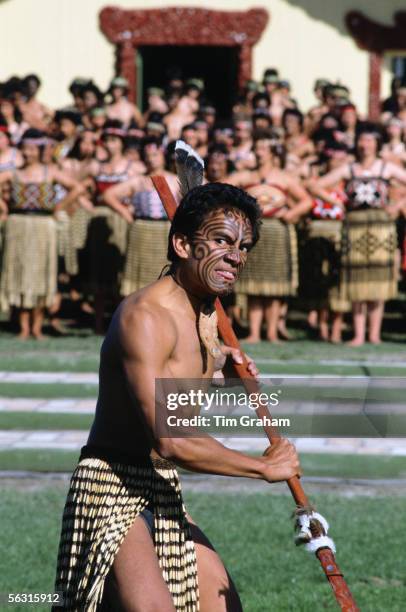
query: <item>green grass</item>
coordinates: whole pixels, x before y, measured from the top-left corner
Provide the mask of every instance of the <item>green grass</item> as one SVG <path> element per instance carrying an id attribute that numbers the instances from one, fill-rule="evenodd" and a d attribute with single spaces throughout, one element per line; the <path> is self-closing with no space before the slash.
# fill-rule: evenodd
<path id="1" fill-rule="evenodd" d="M 398 456 L 326 454 L 308 453 L 301 455 L 301 462 L 305 476 L 316 476 L 350 478 L 368 478 L 372 479 L 393 478 L 406 478 L 406 457 Z M 79 451 L 24 449 L 0 450 L 0 471 L 7 471 L 13 470 L 18 471 L 51 472 L 71 472 L 77 463 Z"/>
<path id="2" fill-rule="evenodd" d="M 262 342 L 258 345 L 246 344 L 242 341 L 244 349 L 254 358 L 286 360 L 308 360 L 310 364 L 312 361 L 329 360 L 383 361 L 401 361 L 405 359 L 406 355 L 406 342 L 403 340 L 399 342 L 384 342 L 380 345 L 374 345 L 366 344 L 360 347 L 349 347 L 344 344 L 338 345 L 304 339 L 300 339 L 278 345 L 271 345 L 266 342 Z"/>
<path id="3" fill-rule="evenodd" d="M 315 557 L 297 549 L 293 543 L 290 517 L 293 507 L 291 497 L 261 494 L 250 495 L 206 494 L 186 493 L 185 499 L 189 512 L 211 540 L 226 564 L 238 588 L 245 612 L 287 611 L 314 612 L 337 609 L 332 592 Z M 345 499 L 330 495 L 320 495 L 315 501 L 332 526 L 331 533 L 338 547 L 337 559 L 362 612 L 402 612 L 406 598 L 406 585 L 404 569 L 404 542 L 400 535 L 403 530 L 405 498 L 359 498 Z M 36 491 L 19 490 L 9 487 L 3 487 L 0 500 L 0 520 L 2 527 L 0 558 L 0 592 L 51 592 L 53 588 L 60 523 L 66 488 L 56 485 Z M 24 612 L 24 606 L 16 606 L 11 609 Z M 46 607 L 36 606 L 35 610 L 46 610 Z"/>
<path id="4" fill-rule="evenodd" d="M 97 398 L 98 389 L 97 385 L 80 383 L 76 384 L 64 383 L 40 383 L 0 382 L 0 396 L 12 398 L 33 398 L 43 399 L 66 398 Z"/>
<path id="5" fill-rule="evenodd" d="M 255 345 L 243 345 L 244 350 L 255 359 L 273 359 L 282 361 L 297 360 L 306 360 L 309 364 L 289 364 L 288 372 L 300 374 L 316 373 L 345 374 L 366 374 L 365 368 L 337 365 L 320 365 L 313 363 L 325 360 L 379 361 L 386 361 L 391 370 L 390 361 L 403 361 L 406 356 L 406 345 L 405 338 L 398 342 L 385 342 L 379 346 L 366 345 L 362 347 L 353 348 L 343 345 L 333 345 L 307 339 L 304 334 L 296 333 L 296 340 L 275 346 L 265 342 Z M 98 372 L 99 354 L 102 338 L 91 334 L 78 332 L 73 336 L 58 338 L 50 338 L 40 343 L 32 340 L 22 343 L 10 334 L 0 331 L 0 370 L 13 371 L 53 371 Z M 286 372 L 286 365 L 282 364 L 260 364 L 263 373 L 277 373 Z M 373 365 L 370 369 L 372 375 L 389 375 L 388 369 Z M 403 369 L 393 368 L 394 373 L 401 374 Z"/>
<path id="6" fill-rule="evenodd" d="M 26 430 L 88 430 L 93 422 L 93 416 L 89 414 L 51 413 L 7 412 L 0 412 L 0 430 L 17 430 L 21 429 Z"/>
<path id="7" fill-rule="evenodd" d="M 79 457 L 79 451 L 54 450 L 38 449 L 15 449 L 11 450 L 0 450 L 0 471 L 23 471 L 44 472 L 48 471 L 55 472 L 70 472 L 74 469 Z"/>

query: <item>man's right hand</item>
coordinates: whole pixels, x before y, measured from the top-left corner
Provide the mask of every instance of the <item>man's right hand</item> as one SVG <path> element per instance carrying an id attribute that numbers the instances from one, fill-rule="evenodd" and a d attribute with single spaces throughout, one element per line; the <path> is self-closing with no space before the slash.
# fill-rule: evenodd
<path id="1" fill-rule="evenodd" d="M 266 463 L 264 471 L 264 479 L 269 482 L 279 482 L 288 480 L 296 476 L 301 476 L 302 472 L 300 466 L 299 458 L 296 449 L 294 445 L 286 439 L 281 438 L 265 450 L 262 460 Z"/>

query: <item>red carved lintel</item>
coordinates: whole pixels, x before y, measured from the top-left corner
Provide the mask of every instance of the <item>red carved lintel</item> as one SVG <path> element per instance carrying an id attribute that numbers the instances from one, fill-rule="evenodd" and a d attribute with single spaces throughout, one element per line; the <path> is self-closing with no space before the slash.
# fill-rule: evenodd
<path id="1" fill-rule="evenodd" d="M 378 121 L 380 116 L 381 108 L 380 98 L 381 84 L 382 55 L 378 53 L 373 52 L 369 54 L 369 103 L 368 108 L 369 118 L 374 121 Z"/>
<path id="2" fill-rule="evenodd" d="M 124 10 L 117 7 L 107 7 L 102 9 L 99 16 L 100 28 L 110 42 L 117 46 L 117 73 L 127 78 L 130 85 L 130 98 L 135 101 L 137 88 L 136 75 L 136 48 L 143 45 L 165 45 L 169 44 L 182 46 L 193 45 L 238 46 L 240 62 L 238 80 L 240 87 L 252 76 L 252 48 L 258 41 L 269 20 L 268 12 L 261 8 L 251 9 L 247 11 L 222 11 L 194 8 L 181 8 L 173 7 L 161 9 L 137 10 Z"/>

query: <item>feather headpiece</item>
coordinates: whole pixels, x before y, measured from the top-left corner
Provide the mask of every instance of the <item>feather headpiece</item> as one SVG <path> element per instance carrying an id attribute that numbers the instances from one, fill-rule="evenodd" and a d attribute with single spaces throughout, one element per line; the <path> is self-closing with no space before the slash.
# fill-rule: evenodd
<path id="1" fill-rule="evenodd" d="M 175 163 L 182 197 L 186 195 L 192 188 L 202 185 L 204 174 L 204 161 L 193 149 L 193 148 L 181 140 L 177 140 L 175 148 Z"/>

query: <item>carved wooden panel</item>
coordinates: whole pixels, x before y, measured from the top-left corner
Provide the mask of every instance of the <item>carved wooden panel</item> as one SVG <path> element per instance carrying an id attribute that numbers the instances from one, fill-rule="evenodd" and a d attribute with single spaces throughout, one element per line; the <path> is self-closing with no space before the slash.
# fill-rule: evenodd
<path id="1" fill-rule="evenodd" d="M 126 10 L 116 7 L 107 7 L 102 9 L 99 16 L 100 28 L 110 42 L 116 45 L 117 73 L 128 79 L 130 86 L 130 99 L 135 100 L 137 86 L 135 60 L 137 47 L 144 45 L 195 45 L 238 46 L 240 62 L 238 80 L 240 87 L 252 76 L 252 48 L 258 41 L 269 20 L 268 12 L 261 8 L 254 8 L 247 11 L 220 11 L 197 8 L 179 8 L 173 7 L 161 9 L 135 10 Z"/>

